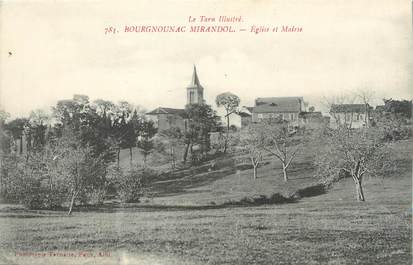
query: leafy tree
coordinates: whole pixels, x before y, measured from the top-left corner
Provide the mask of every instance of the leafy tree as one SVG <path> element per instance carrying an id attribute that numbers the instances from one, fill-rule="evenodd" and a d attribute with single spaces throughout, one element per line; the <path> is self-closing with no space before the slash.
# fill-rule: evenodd
<path id="1" fill-rule="evenodd" d="M 23 144 L 22 146 L 23 140 L 23 134 L 25 126 L 28 124 L 28 119 L 24 118 L 17 118 L 13 120 L 12 120 L 6 124 L 5 125 L 5 129 L 10 132 L 12 136 L 15 141 L 18 140 L 20 141 L 20 145 L 19 152 L 21 155 L 23 152 Z"/>
<path id="2" fill-rule="evenodd" d="M 50 122 L 50 116 L 44 111 L 39 109 L 31 112 L 29 118 L 29 122 L 25 128 L 25 132 L 27 144 L 27 151 L 29 152 L 32 147 L 36 149 L 43 148 L 46 143 L 46 139 L 47 135 L 46 136 L 47 127 Z"/>
<path id="3" fill-rule="evenodd" d="M 64 100 L 58 101 L 57 105 L 53 109 L 54 117 L 61 126 L 60 130 L 68 129 L 78 136 L 80 142 L 84 145 L 88 145 L 92 149 L 94 157 L 98 157 L 102 155 L 106 162 L 114 161 L 114 155 L 112 146 L 109 138 L 111 131 L 111 119 L 104 112 L 102 116 L 99 114 L 95 106 L 91 105 L 87 96 L 81 95 L 74 95 L 73 99 L 69 100 Z"/>
<path id="4" fill-rule="evenodd" d="M 385 103 L 384 107 L 384 111 L 388 113 L 394 114 L 394 116 L 398 117 L 402 117 L 410 119 L 412 116 L 412 101 L 406 100 L 394 100 L 390 98 L 391 99 L 383 99 L 384 103 Z"/>
<path id="5" fill-rule="evenodd" d="M 143 166 L 146 167 L 147 158 L 149 154 L 153 151 L 154 147 L 153 139 L 152 139 L 155 134 L 156 134 L 157 130 L 154 125 L 153 121 L 149 120 L 144 120 L 140 122 L 137 132 L 138 133 L 137 146 L 143 156 Z"/>
<path id="6" fill-rule="evenodd" d="M 384 99 L 385 104 L 383 108 L 379 109 L 376 108 L 375 113 L 373 125 L 383 130 L 385 134 L 385 140 L 390 141 L 395 141 L 404 139 L 408 139 L 412 135 L 411 124 L 412 102 L 407 100 L 402 100 Z"/>
<path id="7" fill-rule="evenodd" d="M 185 110 L 188 121 L 188 125 L 187 130 L 185 133 L 184 141 L 185 143 L 185 149 L 183 157 L 183 161 L 186 162 L 189 150 L 194 161 L 198 159 L 195 154 L 194 149 L 198 149 L 200 153 L 205 155 L 210 149 L 210 132 L 218 129 L 219 123 L 218 118 L 214 110 L 212 110 L 211 106 L 204 104 L 193 104 L 187 106 Z"/>
<path id="8" fill-rule="evenodd" d="M 93 101 L 94 106 L 96 106 L 97 112 L 102 116 L 109 116 L 114 113 L 115 109 L 115 105 L 113 102 L 106 100 L 100 99 L 96 99 L 98 100 Z"/>
<path id="9" fill-rule="evenodd" d="M 226 92 L 221 94 L 217 95 L 216 100 L 216 105 L 219 107 L 223 106 L 226 112 L 226 113 L 225 117 L 227 121 L 227 125 L 226 140 L 224 146 L 224 153 L 226 153 L 228 144 L 230 127 L 230 115 L 237 112 L 238 107 L 240 102 L 240 98 L 236 95 L 229 92 Z"/>
<path id="10" fill-rule="evenodd" d="M 4 129 L 5 129 L 6 121 L 10 115 L 6 112 L 5 111 L 0 109 L 0 155 L 7 154 L 10 152 L 10 140 L 11 142 L 10 136 L 6 133 Z"/>
<path id="11" fill-rule="evenodd" d="M 320 153 L 316 157 L 316 163 L 318 170 L 318 175 L 324 178 L 327 183 L 331 183 L 338 180 L 346 175 L 351 176 L 354 182 L 356 190 L 356 197 L 358 201 L 365 201 L 365 198 L 362 185 L 365 175 L 376 176 L 383 174 L 385 170 L 390 168 L 389 150 L 387 149 L 385 144 L 382 140 L 382 132 L 376 128 L 350 129 L 345 127 L 341 127 L 335 130 L 328 130 L 322 137 L 322 148 Z"/>
<path id="12" fill-rule="evenodd" d="M 116 180 L 117 191 L 119 198 L 122 202 L 128 203 L 135 202 L 139 202 L 140 198 L 145 195 L 148 191 L 148 187 L 149 185 L 156 175 L 156 172 L 146 167 L 144 168 L 132 169 L 126 172 L 124 172 L 119 169 Z"/>

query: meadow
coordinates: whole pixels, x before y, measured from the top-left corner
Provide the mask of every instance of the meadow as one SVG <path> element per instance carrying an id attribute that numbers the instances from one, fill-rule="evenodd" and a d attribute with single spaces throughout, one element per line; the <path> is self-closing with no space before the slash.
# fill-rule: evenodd
<path id="1" fill-rule="evenodd" d="M 412 200 L 411 159 L 405 159 L 409 156 L 410 144 L 400 144 L 397 159 L 404 158 L 394 175 L 378 179 L 366 179 L 365 186 L 366 203 L 359 203 L 355 199 L 352 179 L 345 179 L 335 185 L 324 194 L 302 198 L 292 203 L 250 206 L 218 204 L 229 199 L 241 198 L 247 194 L 255 194 L 285 190 L 287 184 L 280 183 L 273 173 L 277 165 L 267 164 L 261 170 L 261 176 L 253 185 L 249 169 L 218 177 L 208 182 L 199 178 L 186 178 L 187 187 L 170 193 L 159 187 L 151 202 L 138 204 L 117 204 L 91 209 L 77 209 L 72 216 L 66 216 L 65 212 L 27 210 L 17 205 L 0 205 L 0 244 L 1 254 L 0 264 L 187 264 L 370 264 L 412 264 Z M 290 188 L 313 183 L 313 179 L 301 179 L 308 170 L 298 162 L 296 170 L 292 170 Z M 216 204 L 209 203 L 215 198 Z"/>

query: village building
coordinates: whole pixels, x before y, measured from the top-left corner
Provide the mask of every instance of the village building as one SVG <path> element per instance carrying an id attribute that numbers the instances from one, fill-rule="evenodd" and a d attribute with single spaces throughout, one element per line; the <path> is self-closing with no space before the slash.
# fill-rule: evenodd
<path id="1" fill-rule="evenodd" d="M 308 129 L 313 129 L 320 128 L 320 126 L 327 125 L 329 124 L 329 118 L 331 117 L 327 117 L 323 116 L 321 112 L 316 112 L 312 111 L 310 112 L 301 112 L 299 115 L 300 124 L 303 126 Z"/>
<path id="2" fill-rule="evenodd" d="M 337 128 L 341 126 L 345 126 L 351 128 L 360 128 L 364 127 L 369 126 L 370 117 L 371 112 L 374 108 L 366 104 L 333 104 L 330 109 L 331 121 L 330 126 L 333 128 Z"/>
<path id="3" fill-rule="evenodd" d="M 243 106 L 238 108 L 238 110 L 234 112 L 229 115 L 229 125 L 232 130 L 237 130 L 245 127 L 249 125 L 252 121 L 252 109 L 254 108 L 250 107 Z M 227 123 L 227 118 L 226 113 L 223 107 L 221 107 L 217 109 L 217 115 L 221 118 L 221 123 L 225 128 Z"/>
<path id="4" fill-rule="evenodd" d="M 299 113 L 306 111 L 306 104 L 303 99 L 303 97 L 267 97 L 265 98 L 257 98 L 255 101 L 255 105 L 252 110 L 252 122 L 257 123 L 265 120 L 274 119 L 281 119 L 289 122 L 293 125 L 299 125 Z"/>

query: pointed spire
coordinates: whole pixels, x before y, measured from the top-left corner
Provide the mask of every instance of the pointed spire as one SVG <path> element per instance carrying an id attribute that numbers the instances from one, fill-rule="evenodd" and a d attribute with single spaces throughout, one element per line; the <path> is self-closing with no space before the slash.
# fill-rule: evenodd
<path id="1" fill-rule="evenodd" d="M 191 82 L 189 86 L 190 87 L 196 87 L 200 86 L 200 84 L 198 76 L 196 71 L 196 67 L 194 63 L 193 75 L 192 76 Z"/>

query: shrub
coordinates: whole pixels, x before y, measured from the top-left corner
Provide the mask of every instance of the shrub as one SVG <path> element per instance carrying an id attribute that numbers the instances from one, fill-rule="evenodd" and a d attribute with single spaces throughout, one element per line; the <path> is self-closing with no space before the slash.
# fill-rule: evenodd
<path id="1" fill-rule="evenodd" d="M 139 199 L 146 194 L 148 190 L 148 186 L 152 180 L 157 175 L 154 171 L 147 168 L 143 169 L 133 169 L 129 171 L 124 174 L 119 174 L 119 178 L 117 188 L 119 199 L 123 202 L 127 203 L 134 202 L 139 202 Z"/>

